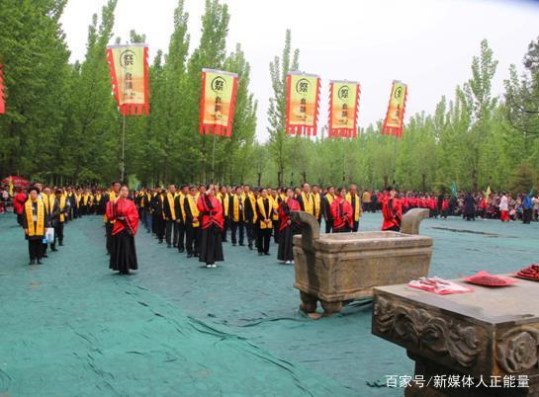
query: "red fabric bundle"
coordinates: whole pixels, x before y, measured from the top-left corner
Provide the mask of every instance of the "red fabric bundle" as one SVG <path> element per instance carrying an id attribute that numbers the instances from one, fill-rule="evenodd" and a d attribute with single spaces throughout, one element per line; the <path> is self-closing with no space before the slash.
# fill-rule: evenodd
<path id="1" fill-rule="evenodd" d="M 515 275 L 518 277 L 531 280 L 538 281 L 539 281 L 539 264 L 533 264 L 521 270 Z"/>
<path id="2" fill-rule="evenodd" d="M 515 283 L 515 280 L 500 276 L 491 274 L 485 271 L 481 271 L 473 275 L 462 279 L 466 282 L 478 285 L 492 287 L 503 287 L 511 285 Z"/>

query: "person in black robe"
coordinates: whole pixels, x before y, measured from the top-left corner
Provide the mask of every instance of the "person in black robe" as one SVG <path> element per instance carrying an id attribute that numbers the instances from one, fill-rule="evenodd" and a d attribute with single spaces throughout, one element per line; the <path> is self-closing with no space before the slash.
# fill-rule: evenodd
<path id="1" fill-rule="evenodd" d="M 199 212 L 199 216 L 201 220 L 200 225 L 200 250 L 199 261 L 206 264 L 206 268 L 217 268 L 216 262 L 224 261 L 222 242 L 222 233 L 224 229 L 224 213 L 223 206 L 220 200 L 216 198 L 215 186 L 211 185 L 207 188 L 205 193 L 201 193 L 197 203 L 197 207 Z"/>
<path id="2" fill-rule="evenodd" d="M 465 197 L 464 200 L 464 206 L 463 217 L 468 221 L 472 220 L 475 221 L 476 207 L 476 203 L 474 198 L 471 193 L 468 192 Z"/>
<path id="3" fill-rule="evenodd" d="M 134 270 L 138 269 L 138 264 L 135 246 L 135 236 L 137 232 L 139 224 L 139 216 L 138 211 L 134 203 L 129 197 L 129 190 L 127 186 L 123 185 L 120 190 L 119 197 L 114 201 L 110 202 L 107 208 L 107 217 L 114 222 L 112 234 L 113 239 L 112 246 L 112 251 L 109 264 L 110 269 L 117 271 L 121 274 L 129 274 L 130 270 Z"/>
<path id="4" fill-rule="evenodd" d="M 297 234 L 301 233 L 301 229 L 300 224 L 292 221 L 291 214 L 292 211 L 299 211 L 301 210 L 299 202 L 294 199 L 294 191 L 291 189 L 286 189 L 286 199 L 281 201 L 279 206 L 280 228 L 280 237 L 277 258 L 281 263 L 292 264 L 294 260 L 293 249 L 293 236 Z"/>

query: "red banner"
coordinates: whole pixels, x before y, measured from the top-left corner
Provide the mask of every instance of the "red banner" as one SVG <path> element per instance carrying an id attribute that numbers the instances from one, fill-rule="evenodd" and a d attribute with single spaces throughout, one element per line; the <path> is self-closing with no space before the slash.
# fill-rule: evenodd
<path id="1" fill-rule="evenodd" d="M 238 74 L 223 71 L 208 69 L 202 69 L 202 89 L 200 107 L 200 122 L 199 131 L 201 135 L 216 135 L 228 137 L 232 136 L 232 128 L 235 110 L 236 98 L 238 83 Z"/>
<path id="2" fill-rule="evenodd" d="M 319 108 L 320 92 L 320 79 L 318 76 L 305 74 L 300 72 L 289 72 L 286 82 L 286 124 L 285 128 L 287 134 L 305 135 L 309 136 L 317 134 L 317 125 Z"/>
<path id="3" fill-rule="evenodd" d="M 359 83 L 343 81 L 331 81 L 330 86 L 329 119 L 329 128 L 328 133 L 329 137 L 338 138 L 353 138 L 357 137 L 357 122 L 359 109 L 360 87 Z"/>
<path id="4" fill-rule="evenodd" d="M 149 114 L 149 89 L 148 56 L 148 47 L 143 44 L 131 44 L 129 45 L 116 45 L 107 47 L 107 59 L 111 76 L 114 94 L 121 114 L 125 116 L 130 115 L 134 115 Z"/>
<path id="5" fill-rule="evenodd" d="M 408 90 L 407 89 L 407 85 L 398 81 L 394 81 L 392 87 L 390 99 L 386 116 L 382 129 L 382 134 L 387 135 L 394 135 L 401 138 L 404 125 L 404 117 Z"/>
<path id="6" fill-rule="evenodd" d="M 3 74 L 3 66 L 4 65 L 0 64 L 0 114 L 5 114 L 5 100 L 4 93 Z"/>

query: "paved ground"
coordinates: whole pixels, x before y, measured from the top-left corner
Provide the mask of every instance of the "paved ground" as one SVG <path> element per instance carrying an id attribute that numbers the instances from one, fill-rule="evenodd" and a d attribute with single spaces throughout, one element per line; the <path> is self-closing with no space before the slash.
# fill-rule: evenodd
<path id="1" fill-rule="evenodd" d="M 333 318 L 311 321 L 298 313 L 298 292 L 293 289 L 293 268 L 277 264 L 275 257 L 259 257 L 245 248 L 225 245 L 225 263 L 219 269 L 205 270 L 195 261 L 164 247 L 143 230 L 137 237 L 140 270 L 136 275 L 121 277 L 108 272 L 108 258 L 104 252 L 104 231 L 100 217 L 89 217 L 70 223 L 66 228 L 66 245 L 61 252 L 51 254 L 43 266 L 28 266 L 26 244 L 13 216 L 0 216 L 0 325 L 0 395 L 19 396 L 254 396 L 328 396 L 402 396 L 402 390 L 372 387 L 375 382 L 384 384 L 386 375 L 413 375 L 413 365 L 402 350 L 370 334 L 371 310 L 370 305 L 352 305 Z M 421 231 L 433 237 L 435 244 L 431 274 L 454 278 L 484 269 L 494 272 L 510 272 L 533 262 L 539 262 L 539 225 L 505 224 L 495 221 L 468 222 L 455 218 L 446 220 L 426 220 Z M 381 221 L 379 214 L 368 214 L 361 221 L 361 230 L 377 230 Z"/>

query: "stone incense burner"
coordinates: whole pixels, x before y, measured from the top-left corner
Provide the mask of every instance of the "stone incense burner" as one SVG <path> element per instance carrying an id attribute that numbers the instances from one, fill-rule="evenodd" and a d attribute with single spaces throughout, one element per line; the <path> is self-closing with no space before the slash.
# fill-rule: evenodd
<path id="1" fill-rule="evenodd" d="M 302 224 L 302 235 L 294 236 L 295 280 L 294 287 L 300 290 L 301 308 L 304 312 L 311 313 L 315 312 L 319 300 L 327 316 L 339 312 L 345 302 L 373 296 L 373 287 L 406 283 L 413 279 L 428 275 L 432 253 L 432 241 L 430 237 L 418 235 L 421 220 L 428 217 L 428 209 L 413 209 L 404 215 L 400 232 L 361 232 L 355 233 L 321 234 L 318 222 L 314 217 L 304 212 L 296 212 L 292 214 L 294 220 Z"/>

